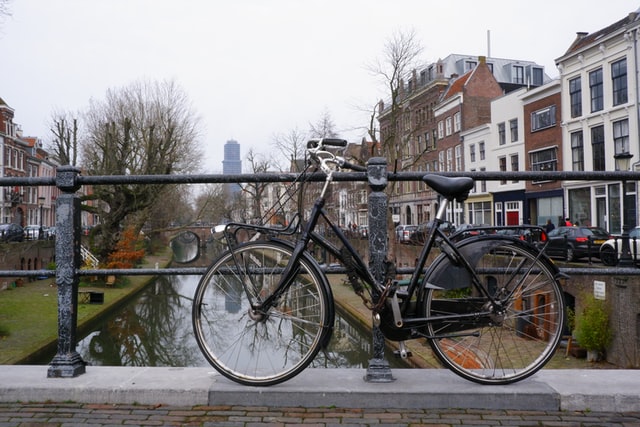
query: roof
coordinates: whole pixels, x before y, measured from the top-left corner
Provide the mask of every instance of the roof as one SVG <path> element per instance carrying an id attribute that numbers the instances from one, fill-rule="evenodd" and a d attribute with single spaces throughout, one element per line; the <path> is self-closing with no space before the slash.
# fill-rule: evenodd
<path id="1" fill-rule="evenodd" d="M 447 99 L 463 91 L 464 86 L 474 70 L 472 70 L 459 77 L 453 81 L 442 95 L 442 100 Z"/>
<path id="2" fill-rule="evenodd" d="M 568 49 L 563 56 L 576 52 L 587 46 L 597 42 L 597 41 L 626 27 L 627 25 L 632 24 L 640 19 L 640 8 L 634 12 L 629 13 L 626 17 L 604 28 L 592 33 L 580 32 L 577 33 L 577 37 Z"/>

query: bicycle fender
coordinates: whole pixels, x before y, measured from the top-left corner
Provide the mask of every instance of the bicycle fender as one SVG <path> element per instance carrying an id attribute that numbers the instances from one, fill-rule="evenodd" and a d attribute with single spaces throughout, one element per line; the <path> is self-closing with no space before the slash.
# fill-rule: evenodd
<path id="1" fill-rule="evenodd" d="M 467 287 L 471 281 L 471 274 L 454 259 L 445 253 L 443 253 L 436 258 L 427 272 L 424 288 L 458 289 Z M 538 251 L 537 249 L 529 244 L 518 239 L 505 236 L 484 235 L 468 238 L 459 243 L 457 247 L 459 251 L 472 267 L 476 266 L 481 257 L 489 251 L 505 243 L 522 247 L 529 250 Z M 561 274 L 556 265 L 551 262 L 545 256 L 539 260 L 545 263 L 557 278 Z"/>

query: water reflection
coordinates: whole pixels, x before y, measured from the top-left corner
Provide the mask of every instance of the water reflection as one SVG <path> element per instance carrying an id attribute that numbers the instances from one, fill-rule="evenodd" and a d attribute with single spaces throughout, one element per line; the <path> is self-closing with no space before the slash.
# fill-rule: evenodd
<path id="1" fill-rule="evenodd" d="M 92 365 L 115 366 L 138 366 L 205 367 L 210 366 L 202 355 L 193 335 L 191 319 L 191 307 L 192 297 L 200 276 L 161 276 L 133 299 L 130 303 L 117 313 L 108 318 L 105 322 L 78 343 L 77 349 L 84 361 Z M 312 365 L 316 367 L 338 368 L 355 368 L 366 367 L 371 355 L 371 333 L 358 325 L 351 324 L 338 312 L 333 337 L 327 350 L 318 354 Z M 401 367 L 400 363 L 391 356 L 387 358 L 392 367 Z M 227 309 L 232 311 L 234 304 L 233 298 L 229 298 Z"/>

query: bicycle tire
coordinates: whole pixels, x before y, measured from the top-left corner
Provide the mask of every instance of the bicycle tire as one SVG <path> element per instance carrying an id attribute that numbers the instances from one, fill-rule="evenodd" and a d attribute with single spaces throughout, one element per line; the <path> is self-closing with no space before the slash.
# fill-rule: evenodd
<path id="1" fill-rule="evenodd" d="M 503 299 L 503 304 L 490 316 L 472 316 L 464 321 L 449 320 L 432 322 L 427 327 L 431 348 L 443 364 L 461 377 L 480 384 L 508 384 L 527 378 L 543 367 L 553 356 L 561 340 L 564 326 L 565 308 L 563 292 L 556 278 L 556 270 L 546 258 L 537 258 L 537 250 L 520 241 L 488 236 L 461 242 L 459 248 L 481 279 L 483 288 L 491 295 Z M 442 254 L 435 261 L 427 276 L 427 293 L 424 306 L 424 314 L 428 317 L 462 313 L 466 314 L 486 312 L 490 301 L 470 286 L 471 274 L 446 255 Z"/>
<path id="2" fill-rule="evenodd" d="M 333 326 L 334 314 L 331 291 L 326 279 L 311 256 L 304 255 L 297 266 L 295 278 L 278 300 L 276 305 L 264 312 L 257 313 L 252 310 L 250 298 L 265 299 L 280 281 L 282 271 L 292 256 L 292 248 L 284 243 L 270 241 L 258 242 L 246 243 L 222 254 L 210 267 L 200 280 L 195 292 L 192 311 L 193 327 L 197 343 L 208 362 L 224 376 L 243 385 L 266 386 L 283 382 L 295 376 L 311 363 L 318 352 L 328 341 Z"/>

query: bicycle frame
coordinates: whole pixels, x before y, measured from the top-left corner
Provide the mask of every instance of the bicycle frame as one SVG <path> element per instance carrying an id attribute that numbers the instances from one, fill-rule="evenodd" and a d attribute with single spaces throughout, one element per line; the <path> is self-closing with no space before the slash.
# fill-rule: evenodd
<path id="1" fill-rule="evenodd" d="M 432 322 L 447 319 L 463 320 L 491 314 L 490 306 L 495 306 L 501 303 L 482 286 L 481 281 L 475 269 L 452 241 L 439 228 L 445 219 L 449 200 L 444 197 L 435 218 L 428 230 L 424 245 L 417 259 L 417 264 L 412 274 L 400 305 L 392 308 L 395 327 L 406 329 L 423 327 Z M 397 298 L 393 299 L 397 291 L 397 283 L 391 284 L 377 282 L 361 257 L 340 228 L 333 223 L 324 209 L 326 191 L 332 179 L 332 170 L 323 168 L 327 176 L 320 194 L 315 201 L 307 222 L 302 225 L 302 221 L 293 226 L 280 229 L 271 227 L 236 223 L 229 224 L 242 229 L 248 229 L 267 234 L 293 234 L 299 231 L 300 237 L 296 239 L 292 255 L 287 266 L 283 269 L 281 282 L 273 293 L 264 300 L 251 302 L 254 311 L 267 311 L 270 306 L 274 305 L 293 280 L 297 272 L 295 269 L 310 242 L 317 244 L 338 259 L 343 266 L 351 270 L 364 284 L 373 300 L 372 303 L 381 309 L 385 301 L 380 302 L 374 299 L 382 295 L 392 298 L 392 304 L 399 304 Z M 428 257 L 437 243 L 440 249 L 454 264 L 462 267 L 469 275 L 470 281 L 469 285 L 490 303 L 485 311 L 434 317 L 417 317 L 409 313 L 412 299 L 415 295 L 420 303 L 424 299 L 425 291 L 431 285 L 425 282 L 423 276 Z M 314 230 L 320 219 L 324 219 L 346 252 Z M 501 296 L 502 302 L 510 298 L 519 286 L 514 286 L 510 294 Z M 504 236 L 503 240 L 515 240 Z M 541 251 L 538 257 L 543 256 Z"/>

